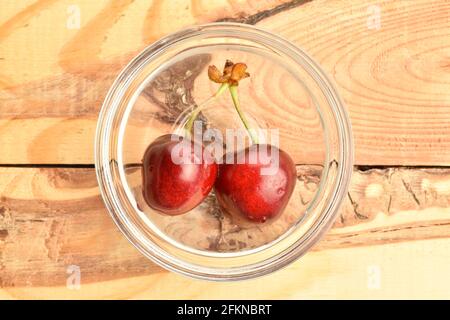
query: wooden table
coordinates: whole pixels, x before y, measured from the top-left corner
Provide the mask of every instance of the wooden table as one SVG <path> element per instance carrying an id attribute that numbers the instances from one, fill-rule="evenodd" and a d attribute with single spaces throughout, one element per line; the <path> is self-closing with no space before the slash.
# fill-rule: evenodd
<path id="1" fill-rule="evenodd" d="M 443 0 L 365 1 L 281 0 L 159 1 L 129 0 L 91 1 L 22 0 L 1 2 L 0 8 L 0 298 L 341 298 L 450 298 L 450 73 L 450 2 Z M 140 50 L 162 36 L 185 26 L 219 20 L 239 21 L 266 28 L 294 42 L 310 53 L 334 79 L 350 113 L 355 137 L 356 162 L 351 189 L 334 228 L 309 254 L 287 268 L 264 278 L 238 283 L 213 283 L 191 280 L 163 270 L 141 256 L 115 228 L 100 198 L 93 166 L 93 137 L 100 105 L 117 72 Z M 80 267 L 81 287 L 71 286 L 75 267 Z"/>

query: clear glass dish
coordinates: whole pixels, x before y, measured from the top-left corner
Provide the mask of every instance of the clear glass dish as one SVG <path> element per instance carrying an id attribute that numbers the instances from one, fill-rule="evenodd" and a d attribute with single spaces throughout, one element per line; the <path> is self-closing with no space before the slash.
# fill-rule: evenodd
<path id="1" fill-rule="evenodd" d="M 114 221 L 129 241 L 147 257 L 167 269 L 196 278 L 212 280 L 236 280 L 257 277 L 280 269 L 303 255 L 320 239 L 333 223 L 341 203 L 347 192 L 352 171 L 353 149 L 350 121 L 335 88 L 323 71 L 306 53 L 291 43 L 271 33 L 247 25 L 227 23 L 215 23 L 190 28 L 170 35 L 149 46 L 126 66 L 112 86 L 105 100 L 99 117 L 95 145 L 95 161 L 98 180 L 103 199 Z M 290 154 L 297 166 L 297 184 L 289 203 L 281 217 L 274 222 L 262 225 L 237 225 L 219 209 L 212 193 L 201 205 L 185 215 L 173 217 L 154 212 L 142 199 L 141 159 L 147 146 L 160 135 L 173 132 L 177 127 L 179 116 L 184 110 L 204 100 L 217 89 L 217 85 L 210 82 L 206 75 L 207 66 L 214 63 L 220 67 L 225 59 L 246 63 L 251 76 L 239 85 L 242 106 L 254 125 L 260 128 L 275 128 L 279 130 L 280 147 Z M 212 123 L 217 127 L 241 126 L 226 94 L 203 110 L 200 118 L 207 125 Z"/>

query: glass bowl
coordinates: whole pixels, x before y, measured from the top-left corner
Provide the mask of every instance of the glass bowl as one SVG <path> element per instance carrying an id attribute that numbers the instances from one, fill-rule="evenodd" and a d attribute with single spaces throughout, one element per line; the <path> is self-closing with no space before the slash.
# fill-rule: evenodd
<path id="1" fill-rule="evenodd" d="M 352 171 L 353 149 L 350 122 L 342 102 L 330 80 L 319 66 L 303 51 L 291 43 L 271 33 L 248 25 L 229 23 L 214 23 L 190 28 L 170 35 L 149 46 L 127 65 L 113 84 L 105 100 L 99 116 L 95 145 L 95 164 L 100 189 L 105 203 L 115 223 L 132 244 L 148 258 L 167 269 L 196 278 L 211 280 L 233 280 L 246 279 L 264 275 L 284 267 L 304 254 L 321 238 L 333 223 L 348 188 Z M 142 199 L 141 159 L 147 146 L 159 136 L 173 132 L 183 123 L 182 112 L 207 99 L 219 86 L 210 82 L 206 76 L 208 64 L 221 65 L 226 59 L 246 63 L 251 76 L 239 83 L 239 92 L 242 106 L 252 125 L 258 128 L 277 129 L 280 148 L 290 154 L 297 166 L 297 178 L 295 190 L 282 216 L 271 223 L 240 225 L 219 209 L 213 191 L 200 206 L 181 216 L 164 216 L 149 208 Z M 230 97 L 225 94 L 201 112 L 200 119 L 207 126 L 214 126 L 220 129 L 242 126 L 230 102 Z"/>

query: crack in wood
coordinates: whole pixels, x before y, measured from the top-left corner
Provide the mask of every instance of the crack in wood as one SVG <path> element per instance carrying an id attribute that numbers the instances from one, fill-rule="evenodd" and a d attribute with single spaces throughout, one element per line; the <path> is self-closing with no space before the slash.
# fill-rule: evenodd
<path id="1" fill-rule="evenodd" d="M 31 200 L 11 198 L 22 185 L 27 189 L 34 184 L 33 189 L 43 189 L 43 198 L 48 194 L 70 194 L 70 188 L 77 188 L 75 184 L 66 181 L 82 181 L 95 178 L 94 170 L 76 169 L 64 169 L 62 173 L 52 172 L 59 169 L 50 168 L 37 170 L 29 176 L 29 180 L 24 179 L 11 186 L 10 191 L 4 190 L 1 199 L 0 213 L 4 215 L 0 220 L 0 230 L 8 230 L 6 241 L 0 240 L 0 282 L 7 286 L 14 284 L 21 285 L 29 281 L 51 285 L 64 282 L 66 274 L 62 273 L 55 276 L 54 269 L 63 270 L 67 263 L 75 263 L 83 269 L 92 270 L 92 274 L 84 274 L 84 282 L 89 282 L 120 277 L 119 268 L 126 269 L 128 275 L 158 272 L 158 268 L 140 256 L 117 230 L 106 213 L 99 195 L 92 195 L 91 183 L 82 183 L 87 192 L 86 196 L 82 196 L 81 189 L 77 189 L 77 198 L 48 200 L 37 199 Z M 448 209 L 450 202 L 446 186 L 450 180 L 450 169 L 423 169 L 417 170 L 396 168 L 361 172 L 355 169 L 351 186 L 334 229 L 313 250 L 323 250 L 331 248 L 357 247 L 436 238 L 448 238 L 450 223 L 448 211 L 439 212 L 439 207 Z M 266 230 L 239 230 L 225 220 L 217 217 L 221 230 L 211 234 L 208 244 L 223 250 L 240 250 L 263 234 Z M 306 167 L 298 168 L 299 184 L 310 184 L 310 190 L 303 185 L 300 192 L 314 192 L 313 186 L 320 181 L 316 179 L 320 172 L 319 168 Z M 408 183 L 420 201 L 425 191 L 430 196 L 421 202 L 423 208 L 419 210 L 415 201 L 403 185 L 403 181 Z M 394 220 L 389 217 L 371 224 L 378 214 L 383 214 L 388 207 L 391 216 L 399 214 Z M 44 264 L 50 270 L 36 275 L 33 270 Z M 174 231 L 186 233 L 186 225 L 173 225 Z M 14 180 L 14 176 L 6 174 L 1 176 L 7 182 Z M 92 247 L 85 252 L 85 242 L 92 242 Z M 14 225 L 4 219 L 14 216 Z M 202 210 L 210 210 L 214 206 L 203 205 Z M 31 254 L 27 249 L 31 245 L 34 249 Z M 27 264 L 19 263 L 26 258 Z M 362 218 L 356 214 L 364 215 L 367 219 Z M 424 214 L 422 209 L 431 211 Z M 123 258 L 117 259 L 118 252 Z M 415 222 L 414 217 L 421 220 Z M 111 251 L 110 246 L 117 249 Z"/>
<path id="2" fill-rule="evenodd" d="M 387 214 L 390 214 L 391 207 L 392 201 L 392 195 L 389 195 L 389 200 L 387 208 Z"/>
<path id="3" fill-rule="evenodd" d="M 356 203 L 353 199 L 350 194 L 350 192 L 347 193 L 347 194 L 351 204 L 352 204 L 354 213 L 356 217 L 357 217 L 362 220 L 367 220 L 368 218 L 368 217 L 358 212 L 358 203 Z"/>
<path id="4" fill-rule="evenodd" d="M 56 169 L 60 168 L 81 169 L 83 168 L 88 169 L 94 169 L 96 165 L 92 164 L 82 164 L 78 163 L 68 164 L 60 164 L 42 163 L 24 164 L 19 163 L 15 164 L 5 163 L 0 163 L 0 168 L 42 168 L 49 169 L 56 168 Z"/>
<path id="5" fill-rule="evenodd" d="M 416 203 L 420 208 L 421 204 L 415 193 L 412 189 L 410 184 L 408 183 L 402 178 L 401 180 L 403 185 L 409 194 L 411 194 L 411 195 Z"/>
<path id="6" fill-rule="evenodd" d="M 273 8 L 261 11 L 255 14 L 244 17 L 230 18 L 225 18 L 217 20 L 216 22 L 235 22 L 248 24 L 253 25 L 257 23 L 266 18 L 271 17 L 281 12 L 294 8 L 313 1 L 314 0 L 296 0 L 281 4 Z"/>

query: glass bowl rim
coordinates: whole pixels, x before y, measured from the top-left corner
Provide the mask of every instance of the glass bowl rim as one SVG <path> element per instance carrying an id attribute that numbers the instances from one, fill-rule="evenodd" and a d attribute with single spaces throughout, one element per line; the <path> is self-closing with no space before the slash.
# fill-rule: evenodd
<path id="1" fill-rule="evenodd" d="M 330 228 L 336 217 L 341 203 L 348 190 L 353 166 L 353 141 L 350 121 L 348 115 L 333 83 L 318 64 L 307 54 L 295 45 L 279 36 L 259 28 L 245 24 L 225 22 L 219 22 L 193 26 L 168 35 L 148 46 L 131 60 L 122 70 L 110 88 L 101 109 L 97 126 L 94 152 L 96 173 L 101 195 L 108 210 L 114 222 L 125 237 L 145 256 L 162 267 L 181 274 L 200 279 L 213 280 L 241 280 L 261 276 L 279 269 L 296 260 L 308 251 L 326 232 Z M 139 66 L 143 64 L 142 57 L 149 56 L 145 62 L 150 61 L 153 56 L 176 44 L 180 39 L 185 39 L 207 33 L 213 34 L 219 32 L 239 38 L 239 31 L 244 31 L 251 34 L 255 37 L 252 41 L 269 40 L 270 46 L 278 49 L 283 52 L 287 51 L 295 57 L 295 61 L 312 76 L 326 97 L 332 99 L 334 103 L 328 102 L 333 112 L 333 118 L 338 129 L 339 143 L 339 156 L 340 162 L 338 166 L 336 184 L 333 194 L 333 201 L 327 204 L 326 213 L 312 231 L 308 229 L 309 235 L 305 243 L 296 242 L 287 249 L 277 255 L 279 259 L 269 258 L 259 263 L 258 267 L 254 268 L 250 265 L 227 272 L 210 267 L 205 267 L 191 264 L 170 256 L 162 256 L 150 250 L 136 237 L 135 230 L 131 230 L 127 216 L 111 196 L 114 186 L 112 174 L 108 169 L 110 165 L 109 152 L 105 152 L 105 138 L 109 142 L 110 137 L 105 134 L 105 121 L 112 116 L 109 111 L 112 102 L 118 93 L 118 88 L 136 75 Z"/>

